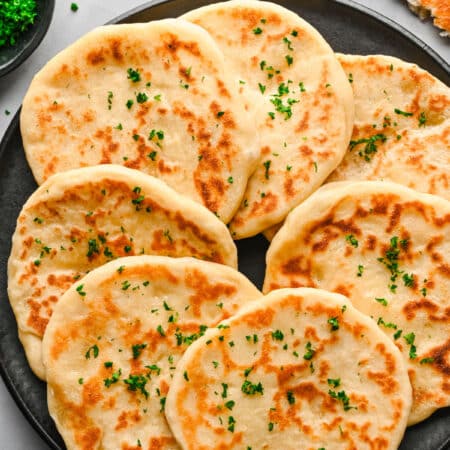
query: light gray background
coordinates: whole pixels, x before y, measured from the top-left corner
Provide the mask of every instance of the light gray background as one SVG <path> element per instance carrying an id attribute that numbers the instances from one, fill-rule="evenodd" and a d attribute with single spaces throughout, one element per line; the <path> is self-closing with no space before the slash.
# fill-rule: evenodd
<path id="1" fill-rule="evenodd" d="M 0 137 L 3 135 L 10 121 L 22 102 L 23 97 L 34 74 L 55 54 L 95 26 L 102 24 L 127 11 L 146 2 L 142 0 L 77 0 L 80 9 L 75 13 L 70 10 L 71 0 L 56 0 L 56 5 L 53 20 L 46 36 L 39 47 L 23 65 L 0 80 Z M 2 380 L 0 380 L 0 450 L 50 450 L 26 420 L 12 399 Z M 438 31 L 431 25 L 430 21 L 422 22 L 406 8 L 406 0 L 357 0 L 357 3 L 363 4 L 403 25 L 406 29 L 415 34 L 433 49 L 448 62 L 450 61 L 450 38 L 440 37 Z M 6 116 L 4 110 L 9 110 L 11 114 Z M 196 1 L 192 1 L 193 8 Z"/>

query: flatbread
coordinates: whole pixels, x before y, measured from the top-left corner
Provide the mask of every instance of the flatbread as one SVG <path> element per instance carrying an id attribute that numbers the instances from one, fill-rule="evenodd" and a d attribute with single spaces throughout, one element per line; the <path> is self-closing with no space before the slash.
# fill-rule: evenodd
<path id="1" fill-rule="evenodd" d="M 412 11 L 419 15 L 422 20 L 430 16 L 430 15 L 434 18 L 433 22 L 435 26 L 443 30 L 440 34 L 443 36 L 450 36 L 450 5 L 448 0 L 408 0 L 408 5 Z"/>
<path id="2" fill-rule="evenodd" d="M 253 171 L 257 153 L 251 121 L 245 112 L 236 89 L 229 82 L 230 75 L 222 54 L 208 34 L 201 28 L 180 20 L 169 19 L 143 24 L 110 25 L 93 30 L 57 55 L 35 76 L 24 99 L 21 116 L 21 129 L 26 156 L 38 184 L 55 173 L 83 166 L 110 163 L 121 164 L 160 178 L 177 191 L 205 205 L 226 223 L 230 220 L 241 201 L 249 175 Z"/>
<path id="3" fill-rule="evenodd" d="M 349 83 L 332 50 L 319 33 L 310 25 L 294 13 L 273 3 L 249 0 L 234 0 L 207 6 L 192 11 L 181 17 L 204 27 L 212 36 L 224 54 L 230 73 L 235 73 L 235 84 L 240 87 L 243 101 L 253 118 L 251 125 L 259 137 L 260 158 L 256 169 L 250 179 L 240 207 L 229 227 L 235 239 L 250 237 L 283 220 L 289 211 L 317 189 L 342 158 L 349 141 L 353 122 L 353 99 Z"/>
<path id="4" fill-rule="evenodd" d="M 404 433 L 411 401 L 411 390 L 406 369 L 399 351 L 371 320 L 353 308 L 345 297 L 324 290 L 300 289 L 286 289 L 273 292 L 249 306 L 214 330 L 210 330 L 189 348 L 179 363 L 166 402 L 166 416 L 174 434 L 184 450 L 207 449 L 341 449 L 345 448 L 370 449 L 397 449 Z"/>
<path id="5" fill-rule="evenodd" d="M 118 259 L 92 271 L 81 281 L 70 288 L 60 300 L 49 323 L 43 340 L 44 360 L 47 370 L 49 410 L 68 449 L 135 449 L 140 448 L 166 450 L 178 448 L 164 417 L 164 404 L 178 360 L 189 345 L 210 327 L 237 312 L 241 306 L 262 295 L 241 273 L 225 266 L 189 258 L 173 258 L 149 256 L 137 256 Z"/>
<path id="6" fill-rule="evenodd" d="M 400 185 L 387 182 L 346 182 L 327 184 L 291 213 L 282 228 L 273 239 L 267 254 L 267 269 L 264 284 L 264 292 L 283 287 L 307 286 L 325 289 L 346 295 L 357 309 L 371 317 L 402 351 L 413 389 L 413 406 L 408 422 L 411 425 L 425 419 L 437 409 L 450 405 L 450 369 L 448 356 L 450 341 L 450 202 L 439 197 L 416 192 Z"/>
<path id="7" fill-rule="evenodd" d="M 77 280 L 91 270 L 116 257 L 143 254 L 156 254 L 176 257 L 191 256 L 237 267 L 237 251 L 225 225 L 203 206 L 178 194 L 159 180 L 135 170 L 113 165 L 101 165 L 96 167 L 77 169 L 56 175 L 47 180 L 26 202 L 17 220 L 17 227 L 12 239 L 12 249 L 8 264 L 8 296 L 18 322 L 19 338 L 24 346 L 29 363 L 37 376 L 44 379 L 45 373 L 41 358 L 41 341 L 50 316 L 61 295 Z"/>
<path id="8" fill-rule="evenodd" d="M 442 196 L 450 201 L 450 88 L 424 70 L 417 66 L 392 57 L 381 55 L 364 56 L 350 55 L 339 55 L 338 57 L 345 71 L 352 80 L 355 100 L 355 122 L 351 144 L 343 161 L 331 175 L 327 181 L 358 180 L 386 180 L 403 184 L 416 190 Z"/>

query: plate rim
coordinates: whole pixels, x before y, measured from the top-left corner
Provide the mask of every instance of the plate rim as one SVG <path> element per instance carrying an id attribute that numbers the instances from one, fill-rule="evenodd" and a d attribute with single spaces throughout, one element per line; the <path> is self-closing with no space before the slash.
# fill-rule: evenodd
<path id="1" fill-rule="evenodd" d="M 386 26 L 399 33 L 414 44 L 419 47 L 440 66 L 447 75 L 450 76 L 450 64 L 433 49 L 427 44 L 396 21 L 372 9 L 353 0 L 324 0 L 328 2 L 335 3 L 351 10 L 355 10 Z M 61 448 L 38 420 L 27 406 L 8 373 L 5 366 L 2 353 L 0 356 L 0 374 L 5 386 L 13 399 L 15 404 L 28 422 L 34 429 L 42 440 L 49 445 L 52 450 L 61 450 Z M 105 25 L 114 25 L 128 19 L 132 16 L 143 12 L 154 7 L 166 3 L 175 2 L 178 0 L 150 0 L 117 16 L 105 23 Z M 22 106 L 21 104 L 12 118 L 4 134 L 0 140 L 0 160 L 2 157 L 7 145 L 17 128 L 20 130 L 20 117 Z M 0 77 L 13 70 L 31 55 L 45 36 L 52 20 L 55 4 L 55 0 L 49 0 L 52 9 L 48 23 L 45 27 L 35 46 L 30 46 L 25 49 L 23 53 L 29 52 L 22 61 L 22 55 L 17 59 L 21 60 L 11 68 L 4 72 L 0 68 Z M 450 442 L 450 435 L 448 438 L 435 450 L 443 450 L 447 449 Z M 224 0 L 212 0 L 211 3 L 217 3 Z M 269 0 L 278 4 L 278 0 Z"/>

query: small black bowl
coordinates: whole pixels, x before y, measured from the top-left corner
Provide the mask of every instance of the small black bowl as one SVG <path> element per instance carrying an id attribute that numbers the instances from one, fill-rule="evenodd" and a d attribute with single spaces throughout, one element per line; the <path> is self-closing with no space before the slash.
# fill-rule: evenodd
<path id="1" fill-rule="evenodd" d="M 0 77 L 11 71 L 17 67 L 30 56 L 42 40 L 48 29 L 52 19 L 55 4 L 55 0 L 36 0 L 37 10 L 37 15 L 33 24 L 23 33 L 19 36 L 14 46 L 4 46 L 0 48 Z"/>

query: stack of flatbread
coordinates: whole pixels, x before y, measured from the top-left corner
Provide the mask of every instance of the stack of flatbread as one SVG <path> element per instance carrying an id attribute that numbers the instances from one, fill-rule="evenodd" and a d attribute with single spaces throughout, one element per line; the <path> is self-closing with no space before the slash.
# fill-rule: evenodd
<path id="1" fill-rule="evenodd" d="M 279 5 L 251 0 L 234 0 L 193 10 L 181 17 L 142 24 L 105 26 L 92 31 L 51 60 L 33 79 L 22 106 L 21 128 L 26 156 L 39 187 L 24 205 L 16 224 L 8 266 L 8 293 L 28 360 L 35 374 L 48 383 L 48 408 L 68 449 L 298 449 L 397 449 L 407 426 L 425 419 L 437 409 L 449 405 L 450 275 L 450 89 L 418 66 L 391 57 L 335 54 L 320 34 L 300 17 Z M 265 297 L 238 269 L 235 241 L 263 232 L 273 240 L 266 257 Z"/>

